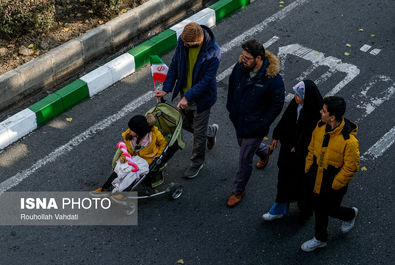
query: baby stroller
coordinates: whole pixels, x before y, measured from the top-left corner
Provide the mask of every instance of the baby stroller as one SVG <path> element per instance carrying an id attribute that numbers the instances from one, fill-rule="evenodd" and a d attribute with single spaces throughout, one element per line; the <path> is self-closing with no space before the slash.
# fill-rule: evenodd
<path id="1" fill-rule="evenodd" d="M 168 143 L 160 157 L 155 158 L 149 167 L 149 173 L 142 176 L 126 189 L 125 192 L 130 191 L 137 191 L 139 195 L 137 197 L 129 196 L 121 203 L 128 207 L 127 214 L 131 214 L 135 211 L 133 203 L 128 203 L 128 199 L 132 201 L 131 199 L 145 199 L 154 197 L 168 193 L 173 200 L 177 199 L 183 194 L 183 186 L 176 183 L 171 183 L 164 189 L 157 189 L 153 184 L 164 178 L 164 169 L 166 168 L 168 160 L 174 155 L 176 151 L 185 147 L 185 144 L 182 139 L 182 116 L 176 108 L 164 102 L 158 103 L 145 114 L 151 113 L 156 119 L 156 125 Z M 114 167 L 122 152 L 119 148 L 113 157 L 113 167 Z"/>

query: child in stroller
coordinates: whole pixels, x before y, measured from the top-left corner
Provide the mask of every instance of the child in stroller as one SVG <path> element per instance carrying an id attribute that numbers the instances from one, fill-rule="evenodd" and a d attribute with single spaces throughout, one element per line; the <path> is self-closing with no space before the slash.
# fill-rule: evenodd
<path id="1" fill-rule="evenodd" d="M 113 193 L 128 190 L 139 175 L 146 175 L 149 171 L 149 164 L 151 164 L 155 158 L 160 156 L 164 150 L 167 144 L 167 142 L 157 127 L 153 125 L 156 121 L 154 116 L 151 114 L 147 114 L 147 118 L 142 115 L 136 115 L 130 119 L 128 125 L 129 129 L 125 131 L 122 135 L 124 141 L 128 152 L 132 157 L 132 161 L 137 165 L 138 171 L 133 170 L 133 166 L 128 164 L 125 157 L 121 155 L 122 152 L 120 148 L 115 155 L 113 161 L 113 165 L 114 171 L 103 185 L 91 193 L 96 196 L 105 195 L 103 192 L 107 192 L 112 191 Z M 163 183 L 163 179 L 158 181 Z"/>

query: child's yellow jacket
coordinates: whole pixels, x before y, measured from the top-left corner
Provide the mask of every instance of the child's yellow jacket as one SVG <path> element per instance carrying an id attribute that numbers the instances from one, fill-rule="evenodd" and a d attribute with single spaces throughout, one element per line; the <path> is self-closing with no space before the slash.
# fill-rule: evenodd
<path id="1" fill-rule="evenodd" d="M 137 155 L 144 159 L 149 163 L 147 164 L 151 164 L 155 157 L 159 157 L 161 155 L 167 144 L 167 143 L 161 132 L 160 132 L 156 126 L 153 126 L 153 127 L 150 133 L 151 138 L 151 142 L 146 146 L 137 152 L 134 151 L 130 142 L 130 141 L 126 140 L 126 135 L 128 134 L 129 130 L 129 129 L 122 133 L 122 136 L 127 147 L 128 152 L 133 156 Z"/>

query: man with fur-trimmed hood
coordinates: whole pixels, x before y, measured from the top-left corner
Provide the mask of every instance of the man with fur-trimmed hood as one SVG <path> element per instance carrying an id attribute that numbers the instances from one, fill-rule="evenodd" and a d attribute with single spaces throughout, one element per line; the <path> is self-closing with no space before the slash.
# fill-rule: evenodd
<path id="1" fill-rule="evenodd" d="M 229 80 L 229 87 L 226 107 L 229 112 L 229 116 L 235 128 L 238 142 L 240 148 L 239 165 L 234 184 L 232 194 L 227 203 L 229 207 L 233 207 L 239 203 L 244 195 L 245 188 L 252 172 L 252 164 L 254 152 L 262 159 L 266 158 L 270 148 L 262 143 L 263 137 L 268 134 L 270 126 L 281 111 L 284 103 L 285 93 L 284 84 L 282 78 L 279 74 L 279 60 L 275 55 L 265 50 L 262 44 L 257 40 L 248 40 L 242 46 L 243 50 L 239 60 L 234 67 Z"/>

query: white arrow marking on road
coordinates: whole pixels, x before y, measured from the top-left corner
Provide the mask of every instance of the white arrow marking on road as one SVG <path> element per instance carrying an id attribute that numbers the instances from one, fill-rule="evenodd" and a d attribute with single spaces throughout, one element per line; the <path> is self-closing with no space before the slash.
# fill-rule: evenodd
<path id="1" fill-rule="evenodd" d="M 332 90 L 328 92 L 325 96 L 331 96 L 336 94 L 360 73 L 359 68 L 354 65 L 346 63 L 342 63 L 341 60 L 331 56 L 325 57 L 324 53 L 313 50 L 309 48 L 304 47 L 298 44 L 293 44 L 281 47 L 280 46 L 278 55 L 280 62 L 280 68 L 283 73 L 285 66 L 285 62 L 288 55 L 292 55 L 297 56 L 306 60 L 312 62 L 312 64 L 305 72 L 301 74 L 300 78 L 304 79 L 315 70 L 318 66 L 325 66 L 329 67 L 328 72 L 323 74 L 316 82 L 322 82 L 329 78 L 334 72 L 341 72 L 346 73 L 346 77 L 335 86 Z M 287 99 L 291 98 L 288 94 Z"/>
<path id="2" fill-rule="evenodd" d="M 254 26 L 242 34 L 225 44 L 221 47 L 221 52 L 224 53 L 228 52 L 228 51 L 237 46 L 239 46 L 246 40 L 255 34 L 265 29 L 269 24 L 269 23 L 280 20 L 286 17 L 286 15 L 294 9 L 310 1 L 311 0 L 297 0 L 282 9 L 278 12 L 267 18 L 262 22 Z"/>
<path id="3" fill-rule="evenodd" d="M 395 141 L 395 126 L 388 132 L 378 141 L 371 147 L 367 150 L 361 158 L 361 159 L 366 160 L 368 155 L 369 156 L 375 158 L 373 159 L 377 158 L 383 154 L 388 148 L 390 148 Z"/>
<path id="4" fill-rule="evenodd" d="M 113 123 L 119 120 L 128 114 L 149 101 L 153 99 L 153 92 L 149 91 L 137 99 L 131 102 L 121 109 L 121 110 L 96 124 L 92 126 L 84 132 L 75 137 L 68 142 L 64 145 L 59 147 L 54 151 L 43 158 L 39 160 L 35 163 L 29 168 L 0 183 L 0 195 L 4 192 L 14 187 L 35 172 L 35 171 L 49 163 L 55 161 L 59 157 L 69 152 L 83 142 L 91 137 L 98 132 L 103 130 L 108 127 Z"/>

